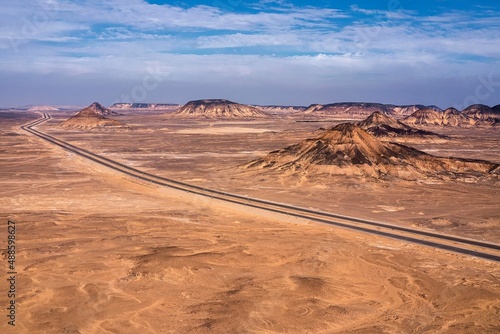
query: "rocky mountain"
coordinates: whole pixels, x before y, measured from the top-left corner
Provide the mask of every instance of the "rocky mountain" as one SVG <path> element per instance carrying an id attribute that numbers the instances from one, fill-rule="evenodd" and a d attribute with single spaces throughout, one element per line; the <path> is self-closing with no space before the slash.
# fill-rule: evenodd
<path id="1" fill-rule="evenodd" d="M 245 105 L 222 99 L 208 99 L 204 100 L 197 100 L 189 102 L 177 110 L 174 114 L 175 115 L 186 117 L 223 118 L 245 118 L 266 117 L 268 114 L 255 107 Z"/>
<path id="2" fill-rule="evenodd" d="M 409 115 L 414 112 L 426 108 L 440 110 L 440 109 L 434 106 L 427 107 L 423 105 L 408 105 L 400 106 L 389 104 L 371 103 L 342 102 L 344 103 L 335 103 L 323 105 L 321 104 L 312 104 L 303 112 L 306 114 L 316 113 L 342 117 L 367 117 L 374 112 L 378 112 L 391 115 L 400 116 Z"/>
<path id="3" fill-rule="evenodd" d="M 492 108 L 488 106 L 480 104 L 476 104 L 468 107 L 461 112 L 464 114 L 478 122 L 488 123 L 494 125 L 500 122 L 500 109 L 496 106 Z"/>
<path id="4" fill-rule="evenodd" d="M 462 111 L 459 111 L 454 108 L 449 108 L 442 112 L 430 109 L 423 109 L 417 111 L 403 120 L 405 124 L 420 126 L 459 126 L 463 127 L 480 126 L 493 126 L 500 123 L 500 113 L 494 109 L 484 105 L 472 105 Z"/>
<path id="5" fill-rule="evenodd" d="M 79 128 L 83 129 L 102 128 L 126 128 L 125 124 L 116 120 L 109 119 L 105 116 L 112 114 L 116 114 L 116 112 L 104 107 L 95 101 L 94 103 L 87 107 L 81 110 L 75 115 L 60 124 L 60 126 L 68 128 Z"/>
<path id="6" fill-rule="evenodd" d="M 253 161 L 244 166 L 247 170 L 270 171 L 289 174 L 314 175 L 346 175 L 365 176 L 379 178 L 396 178 L 414 180 L 419 180 L 427 178 L 453 178 L 465 176 L 478 177 L 491 175 L 498 176 L 500 165 L 485 161 L 479 161 L 454 158 L 440 158 L 400 144 L 383 142 L 362 129 L 356 124 L 345 123 L 336 126 L 318 137 L 305 140 L 297 144 L 272 152 L 262 158 Z"/>
<path id="7" fill-rule="evenodd" d="M 444 138 L 444 136 L 428 131 L 417 129 L 405 124 L 400 121 L 395 119 L 380 112 L 375 112 L 363 121 L 355 123 L 360 127 L 369 133 L 376 137 L 387 137 L 391 138 L 396 137 L 425 137 Z"/>

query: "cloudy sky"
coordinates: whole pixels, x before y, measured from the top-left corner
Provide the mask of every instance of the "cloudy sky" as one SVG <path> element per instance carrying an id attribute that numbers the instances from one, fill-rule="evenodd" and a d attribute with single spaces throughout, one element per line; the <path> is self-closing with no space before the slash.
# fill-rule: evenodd
<path id="1" fill-rule="evenodd" d="M 437 0 L 433 1 L 403 0 L 362 0 L 354 2 L 343 1 L 255 0 L 164 1 L 160 0 L 2 0 L 0 4 L 0 107 L 33 104 L 84 105 L 97 101 L 107 105 L 117 102 L 145 102 L 184 103 L 190 99 L 211 98 L 226 98 L 242 103 L 265 104 L 307 105 L 314 103 L 357 101 L 403 104 L 434 104 L 441 107 L 470 105 L 477 102 L 491 105 L 500 104 L 500 3 L 496 1 Z"/>

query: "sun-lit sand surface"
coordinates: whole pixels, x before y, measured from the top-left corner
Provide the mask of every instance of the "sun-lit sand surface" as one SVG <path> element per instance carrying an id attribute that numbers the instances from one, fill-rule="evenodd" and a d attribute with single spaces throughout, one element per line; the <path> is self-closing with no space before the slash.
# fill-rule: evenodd
<path id="1" fill-rule="evenodd" d="M 30 113 L 29 117 L 9 119 L 1 123 L 0 130 L 21 135 L 1 135 L 0 171 L 2 183 L 0 220 L 16 220 L 18 243 L 18 317 L 15 332 L 1 322 L 2 332 L 33 333 L 437 333 L 497 333 L 500 326 L 500 269 L 497 263 L 332 227 L 238 208 L 172 190 L 162 189 L 135 181 L 57 148 L 19 130 L 19 125 L 38 116 Z M 480 183 L 409 184 L 390 185 L 373 181 L 353 183 L 351 179 L 341 183 L 291 179 L 274 179 L 270 176 L 248 178 L 235 167 L 267 152 L 306 138 L 321 125 L 279 121 L 266 127 L 272 132 L 220 131 L 215 136 L 205 130 L 194 134 L 188 129 L 205 126 L 195 121 L 175 122 L 154 114 L 139 120 L 134 114 L 120 117 L 133 128 L 130 133 L 102 133 L 68 132 L 53 127 L 61 117 L 40 128 L 83 147 L 155 173 L 216 188 L 353 215 L 500 241 L 499 223 L 498 186 Z M 251 122 L 245 126 L 227 123 L 228 127 L 252 128 Z M 0 305 L 6 305 L 6 293 L 0 292 Z M 452 150 L 459 142 L 455 138 L 447 147 Z M 498 162 L 498 155 L 489 152 L 489 159 Z M 445 144 L 436 144 L 430 149 L 445 149 Z M 484 140 L 485 148 L 497 139 Z M 173 159 L 174 154 L 185 155 L 185 159 Z M 172 129 L 151 132 L 155 127 Z M 481 149 L 481 142 L 474 142 L 475 149 Z M 254 126 L 263 130 L 262 122 Z"/>

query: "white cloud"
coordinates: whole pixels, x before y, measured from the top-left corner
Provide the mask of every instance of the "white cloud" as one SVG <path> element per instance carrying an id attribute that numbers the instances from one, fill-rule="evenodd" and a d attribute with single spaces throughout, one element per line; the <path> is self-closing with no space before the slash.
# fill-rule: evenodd
<path id="1" fill-rule="evenodd" d="M 261 12 L 255 14 L 226 12 L 214 7 L 206 6 L 198 6 L 185 9 L 180 7 L 168 5 L 156 5 L 148 4 L 141 0 L 130 0 L 126 2 L 115 0 L 109 0 L 105 2 L 94 0 L 88 0 L 77 3 L 61 3 L 59 13 L 60 17 L 91 24 L 97 24 L 101 23 L 127 25 L 139 29 L 152 30 L 186 28 L 220 30 L 233 30 L 286 29 L 295 26 L 315 26 L 342 15 L 339 11 L 331 9 L 308 8 L 292 10 L 283 13 Z"/>

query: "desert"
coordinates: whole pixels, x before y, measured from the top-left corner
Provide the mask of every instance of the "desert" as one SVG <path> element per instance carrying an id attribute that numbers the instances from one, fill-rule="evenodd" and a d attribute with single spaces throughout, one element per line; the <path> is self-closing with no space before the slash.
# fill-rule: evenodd
<path id="1" fill-rule="evenodd" d="M 71 333 L 378 333 L 409 332 L 434 333 L 495 333 L 499 326 L 500 274 L 497 262 L 343 228 L 337 228 L 308 220 L 236 205 L 145 182 L 120 173 L 37 138 L 19 127 L 41 118 L 45 111 L 2 111 L 2 219 L 16 221 L 19 241 L 18 264 L 18 332 Z M 63 127 L 59 125 L 77 112 L 49 110 L 51 118 L 35 127 L 40 131 L 142 171 L 209 188 L 414 228 L 498 243 L 500 239 L 498 200 L 498 131 L 488 127 L 483 132 L 466 127 L 426 127 L 417 131 L 403 132 L 404 144 L 425 155 L 458 161 L 465 170 L 447 170 L 456 177 L 443 177 L 433 164 L 443 165 L 442 159 L 424 163 L 429 168 L 422 173 L 422 166 L 411 167 L 421 172 L 409 177 L 380 177 L 365 169 L 362 173 L 317 173 L 316 167 L 306 173 L 295 169 L 267 170 L 247 168 L 272 151 L 320 136 L 340 140 L 353 135 L 356 145 L 370 148 L 364 157 L 354 153 L 351 160 L 337 154 L 330 164 L 378 165 L 365 161 L 383 153 L 396 171 L 402 160 L 392 161 L 385 150 L 395 150 L 391 136 L 374 137 L 361 128 L 364 119 L 345 121 L 351 114 L 337 115 L 334 120 L 318 115 L 314 122 L 303 122 L 304 113 L 290 108 L 279 115 L 253 118 L 223 115 L 221 121 L 205 115 L 179 117 L 174 106 L 167 110 L 122 109 L 112 118 L 131 128 L 127 132 L 107 128 Z M 387 122 L 408 130 L 399 120 L 374 114 L 379 126 Z M 307 162 L 314 165 L 318 152 L 311 151 Z M 346 144 L 339 142 L 334 150 L 342 150 Z"/>
<path id="2" fill-rule="evenodd" d="M 205 1 L 129 0 L 125 1 L 27 0 L 0 2 L 0 248 L 0 334 L 500 334 L 500 1 L 391 1 L 213 0 Z"/>

